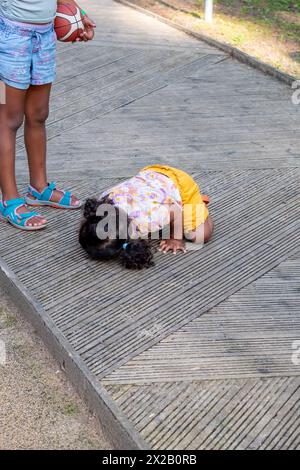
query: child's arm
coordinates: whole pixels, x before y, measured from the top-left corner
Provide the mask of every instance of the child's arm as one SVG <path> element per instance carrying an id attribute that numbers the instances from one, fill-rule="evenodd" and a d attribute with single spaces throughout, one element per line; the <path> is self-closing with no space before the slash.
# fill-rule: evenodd
<path id="1" fill-rule="evenodd" d="M 162 240 L 160 244 L 160 251 L 166 253 L 171 250 L 175 255 L 177 251 L 181 251 L 186 252 L 185 245 L 183 238 L 182 223 L 182 210 L 178 208 L 174 207 L 170 212 L 170 239 Z"/>
<path id="2" fill-rule="evenodd" d="M 175 222 L 176 217 L 171 213 L 170 224 L 170 239 L 164 240 L 160 243 L 160 251 L 167 252 L 172 251 L 175 255 L 177 251 L 181 251 L 186 252 L 185 245 L 183 238 L 183 233 L 181 237 L 181 232 L 176 231 Z M 209 215 L 204 224 L 202 224 L 195 230 L 184 234 L 186 239 L 194 243 L 201 244 L 201 245 L 208 242 L 212 236 L 214 228 L 214 223 L 212 218 Z"/>
<path id="3" fill-rule="evenodd" d="M 68 3 L 76 5 L 80 10 L 82 15 L 82 20 L 85 30 L 77 41 L 85 41 L 85 42 L 93 39 L 94 35 L 94 29 L 96 25 L 87 15 L 83 9 L 79 6 L 75 0 L 57 0 L 57 4 L 64 4 Z"/>

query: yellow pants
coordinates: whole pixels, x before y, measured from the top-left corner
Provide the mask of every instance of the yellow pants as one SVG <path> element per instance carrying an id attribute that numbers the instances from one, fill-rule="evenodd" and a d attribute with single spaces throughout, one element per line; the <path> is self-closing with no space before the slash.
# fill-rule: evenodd
<path id="1" fill-rule="evenodd" d="M 151 165 L 144 168 L 142 171 L 147 170 L 155 171 L 163 174 L 171 178 L 178 189 L 180 193 L 183 205 L 183 209 L 184 231 L 193 231 L 208 219 L 209 212 L 205 203 L 209 203 L 209 197 L 201 194 L 199 187 L 191 176 L 183 171 L 169 166 L 155 165 Z"/>

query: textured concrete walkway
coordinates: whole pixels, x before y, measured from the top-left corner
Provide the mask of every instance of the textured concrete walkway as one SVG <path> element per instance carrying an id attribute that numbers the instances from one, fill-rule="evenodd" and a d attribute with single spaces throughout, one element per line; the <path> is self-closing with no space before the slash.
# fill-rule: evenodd
<path id="1" fill-rule="evenodd" d="M 233 60 L 228 56 L 153 19 L 110 0 L 91 0 L 85 4 L 98 24 L 96 40 L 88 45 L 59 45 L 58 78 L 53 91 L 49 131 L 49 166 L 51 177 L 74 189 L 83 197 L 102 191 L 123 177 L 132 175 L 144 165 L 156 162 L 172 164 L 192 173 L 212 199 L 211 211 L 216 223 L 215 239 L 203 249 L 176 256 L 156 254 L 157 267 L 141 272 L 126 272 L 116 263 L 101 264 L 89 260 L 77 245 L 79 214 L 44 210 L 51 223 L 46 233 L 22 234 L 2 223 L 0 227 L 2 281 L 23 307 L 72 380 L 99 415 L 116 446 L 164 449 L 293 449 L 300 448 L 299 419 L 299 384 L 300 366 L 293 358 L 295 342 L 300 340 L 300 251 L 299 246 L 300 138 L 299 129 L 300 107 L 292 104 L 292 91 L 285 85 Z M 23 143 L 21 135 L 18 144 L 18 174 L 25 187 L 27 176 Z"/>

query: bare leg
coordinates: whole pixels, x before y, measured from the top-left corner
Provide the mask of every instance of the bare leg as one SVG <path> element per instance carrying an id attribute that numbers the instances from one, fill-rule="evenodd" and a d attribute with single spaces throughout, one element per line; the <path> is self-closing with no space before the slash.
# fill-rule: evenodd
<path id="1" fill-rule="evenodd" d="M 0 105 L 0 133 L 1 137 L 0 142 L 0 187 L 2 194 L 3 201 L 18 198 L 20 197 L 17 187 L 15 173 L 15 162 L 16 140 L 17 131 L 21 126 L 23 121 L 25 100 L 26 98 L 26 91 L 17 89 L 6 85 L 6 104 Z M 36 217 L 28 220 L 27 225 L 32 226 L 42 225 L 47 221 L 41 217 Z M 18 209 L 18 213 L 28 212 L 30 210 L 25 207 Z"/>
<path id="2" fill-rule="evenodd" d="M 25 107 L 25 141 L 27 152 L 29 165 L 30 179 L 30 183 L 34 188 L 40 192 L 45 189 L 48 183 L 47 179 L 46 162 L 46 129 L 45 125 L 49 112 L 49 103 L 51 87 L 51 83 L 46 85 L 32 86 L 31 85 L 26 96 Z M 63 195 L 64 194 L 60 191 L 55 190 L 51 198 L 52 201 L 59 202 Z M 78 200 L 74 196 L 71 203 L 75 205 Z"/>
<path id="3" fill-rule="evenodd" d="M 186 239 L 192 242 L 200 244 L 206 243 L 211 239 L 213 232 L 214 228 L 214 224 L 213 220 L 210 215 L 208 217 L 204 224 L 202 224 L 194 231 L 187 234 L 185 234 Z"/>
<path id="4" fill-rule="evenodd" d="M 49 101 L 51 86 L 51 84 L 47 85 L 35 86 L 30 86 L 26 97 L 25 106 L 25 124 L 24 128 L 25 134 L 25 142 L 28 158 L 30 180 L 30 184 L 37 189 L 42 189 L 47 186 L 46 163 L 46 134 L 45 123 L 47 119 L 49 111 Z"/>
<path id="5" fill-rule="evenodd" d="M 6 86 L 6 105 L 0 105 L 0 132 L 1 136 L 0 143 L 0 184 L 3 200 L 13 199 L 19 197 L 16 181 L 15 172 L 15 161 L 16 139 L 17 130 L 19 129 L 23 121 L 26 91 Z"/>

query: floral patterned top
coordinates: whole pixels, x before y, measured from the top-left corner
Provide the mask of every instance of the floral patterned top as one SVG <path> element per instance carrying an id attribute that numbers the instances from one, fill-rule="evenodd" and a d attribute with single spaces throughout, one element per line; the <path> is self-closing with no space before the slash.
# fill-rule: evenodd
<path id="1" fill-rule="evenodd" d="M 157 172 L 150 170 L 145 170 L 130 179 L 108 190 L 101 194 L 100 198 L 107 196 L 113 201 L 115 205 L 125 211 L 131 220 L 132 237 L 144 236 L 162 229 L 169 224 L 169 210 L 172 205 L 176 205 L 182 209 L 182 202 L 179 190 L 170 178 Z"/>

